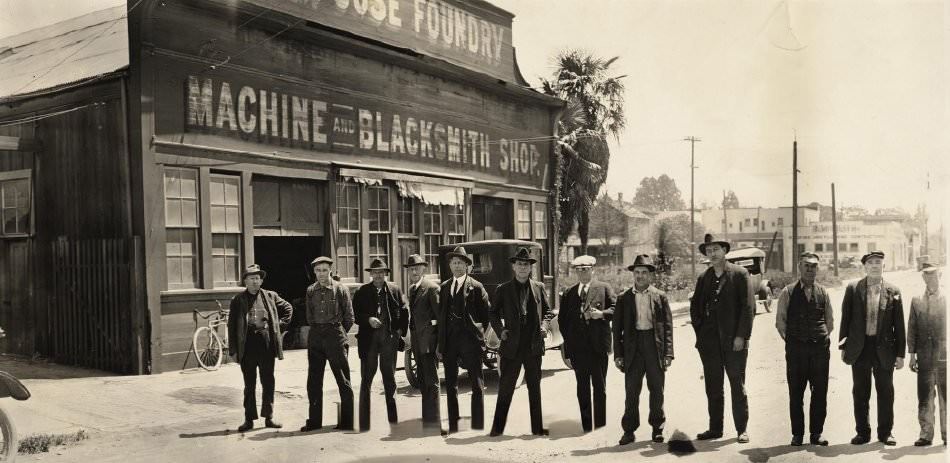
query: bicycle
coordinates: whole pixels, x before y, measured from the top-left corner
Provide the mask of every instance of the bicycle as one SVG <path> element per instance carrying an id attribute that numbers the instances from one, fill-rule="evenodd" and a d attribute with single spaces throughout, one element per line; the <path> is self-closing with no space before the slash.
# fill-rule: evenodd
<path id="1" fill-rule="evenodd" d="M 229 344 L 227 324 L 228 324 L 229 311 L 224 309 L 219 301 L 215 301 L 219 310 L 204 315 L 196 309 L 193 310 L 193 318 L 195 325 L 192 343 L 192 349 L 199 365 L 205 370 L 212 371 L 217 369 L 228 355 Z M 208 321 L 207 326 L 198 326 L 198 317 Z M 223 336 L 219 332 L 223 332 Z"/>

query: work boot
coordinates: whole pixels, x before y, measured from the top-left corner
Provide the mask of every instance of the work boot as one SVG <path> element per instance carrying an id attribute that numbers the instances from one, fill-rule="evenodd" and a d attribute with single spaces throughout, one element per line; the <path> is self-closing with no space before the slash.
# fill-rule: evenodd
<path id="1" fill-rule="evenodd" d="M 660 443 L 664 442 L 663 429 L 664 428 L 658 428 L 654 427 L 652 431 L 652 441 L 656 443 Z"/>
<path id="2" fill-rule="evenodd" d="M 810 443 L 814 445 L 823 446 L 827 446 L 829 443 L 827 439 L 823 438 L 821 434 L 811 434 L 810 439 Z"/>
<path id="3" fill-rule="evenodd" d="M 243 433 L 253 429 L 254 425 L 252 420 L 246 420 L 244 423 L 237 428 L 237 431 Z"/>
<path id="4" fill-rule="evenodd" d="M 738 434 L 737 438 L 737 442 L 740 443 L 748 443 L 750 440 L 747 432 L 742 432 Z"/>
<path id="5" fill-rule="evenodd" d="M 707 430 L 697 435 L 697 440 L 704 440 L 717 439 L 722 437 L 723 435 L 722 431 L 717 431 Z"/>
<path id="6" fill-rule="evenodd" d="M 921 447 L 928 446 L 932 445 L 932 441 L 927 439 L 921 438 L 914 442 L 914 446 Z"/>
<path id="7" fill-rule="evenodd" d="M 793 435 L 792 439 L 790 443 L 791 446 L 802 446 L 803 444 L 803 436 L 799 435 Z"/>
<path id="8" fill-rule="evenodd" d="M 861 445 L 870 442 L 870 435 L 858 434 L 851 439 L 851 444 L 856 445 Z"/>
<path id="9" fill-rule="evenodd" d="M 635 442 L 635 436 L 633 432 L 626 432 L 628 433 L 624 433 L 619 441 L 619 445 L 626 445 Z"/>
<path id="10" fill-rule="evenodd" d="M 273 419 L 274 418 L 267 417 L 269 418 L 265 418 L 265 427 L 268 428 L 273 428 L 278 429 L 282 428 L 283 425 L 279 422 Z"/>
<path id="11" fill-rule="evenodd" d="M 896 440 L 893 435 L 888 434 L 890 435 L 879 437 L 879 441 L 884 444 L 888 446 L 894 446 L 897 444 Z"/>

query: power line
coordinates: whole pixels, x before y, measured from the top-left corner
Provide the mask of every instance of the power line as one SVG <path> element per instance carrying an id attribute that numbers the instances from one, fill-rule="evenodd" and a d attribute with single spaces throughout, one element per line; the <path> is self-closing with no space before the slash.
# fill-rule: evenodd
<path id="1" fill-rule="evenodd" d="M 5 121 L 0 122 L 0 127 L 4 127 L 32 123 L 41 120 L 62 115 L 83 109 L 89 107 L 100 106 L 105 104 L 105 102 L 96 102 L 87 104 L 40 115 L 37 115 L 15 120 Z"/>

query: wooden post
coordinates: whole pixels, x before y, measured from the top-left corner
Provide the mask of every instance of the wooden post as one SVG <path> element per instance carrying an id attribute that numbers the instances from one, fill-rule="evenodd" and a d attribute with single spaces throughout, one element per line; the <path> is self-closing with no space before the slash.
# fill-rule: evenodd
<path id="1" fill-rule="evenodd" d="M 833 262 L 834 274 L 837 278 L 839 274 L 838 245 L 836 213 L 836 204 L 835 185 L 833 182 L 831 185 L 832 213 L 833 244 Z"/>

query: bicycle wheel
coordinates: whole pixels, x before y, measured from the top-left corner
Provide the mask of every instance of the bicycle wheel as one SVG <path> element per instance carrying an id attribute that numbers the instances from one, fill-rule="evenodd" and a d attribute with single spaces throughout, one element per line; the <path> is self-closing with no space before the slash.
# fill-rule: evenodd
<path id="1" fill-rule="evenodd" d="M 12 421 L 3 408 L 0 408 L 0 439 L 3 439 L 0 443 L 0 461 L 5 462 L 12 462 L 16 457 L 18 449 L 18 444 L 16 434 L 16 429 Z"/>
<path id="2" fill-rule="evenodd" d="M 223 345 L 216 331 L 208 327 L 200 327 L 195 332 L 193 336 L 193 346 L 196 358 L 200 366 L 208 371 L 215 370 L 220 366 L 223 358 Z"/>

